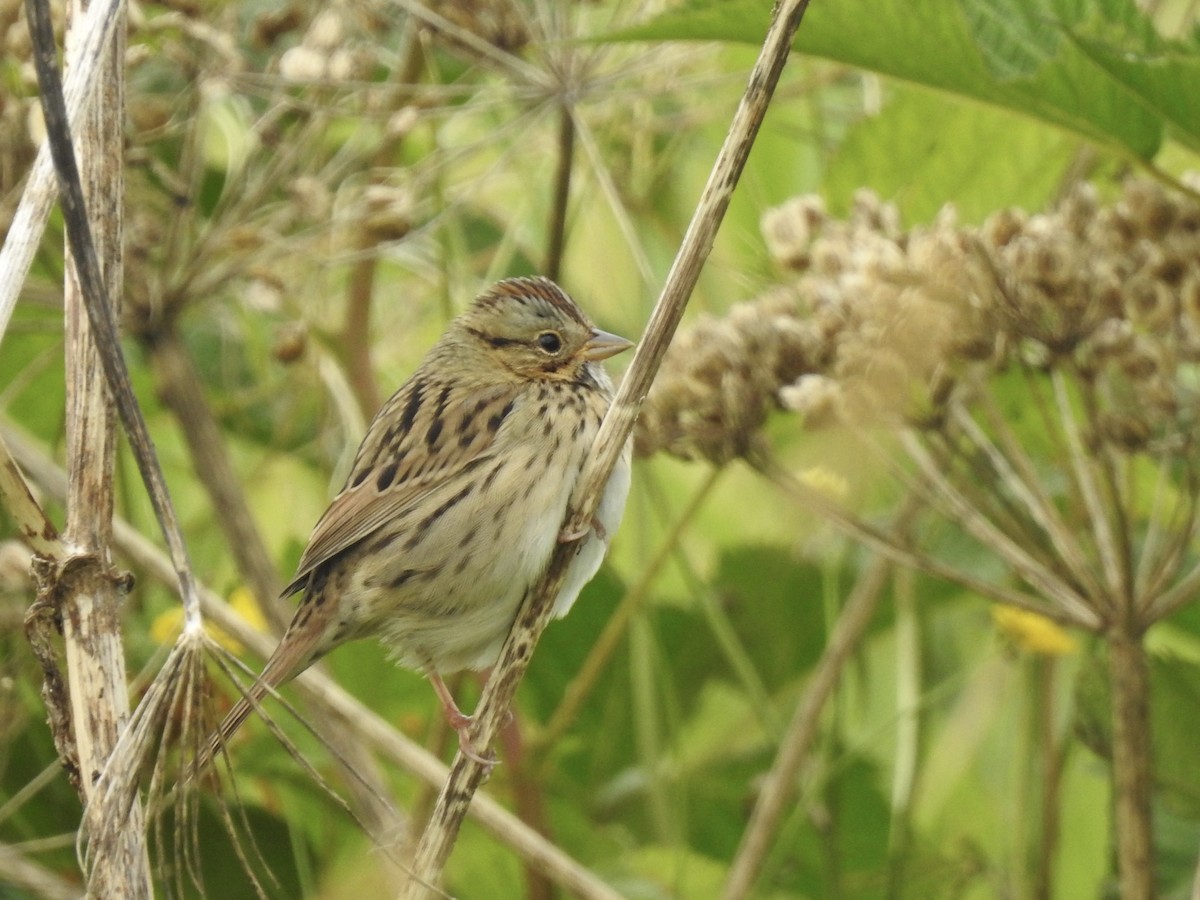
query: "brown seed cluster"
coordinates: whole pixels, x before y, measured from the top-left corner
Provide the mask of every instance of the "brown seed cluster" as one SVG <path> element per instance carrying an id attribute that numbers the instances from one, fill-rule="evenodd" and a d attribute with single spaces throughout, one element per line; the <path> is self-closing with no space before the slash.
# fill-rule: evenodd
<path id="1" fill-rule="evenodd" d="M 1058 368 L 1070 377 L 1082 400 L 1087 441 L 1125 451 L 1190 445 L 1192 423 L 1200 419 L 1193 368 L 1200 359 L 1200 203 L 1151 181 L 1132 178 L 1112 204 L 1102 204 L 1094 186 L 1080 183 L 1048 213 L 1001 210 L 978 227 L 961 226 L 948 206 L 931 225 L 904 231 L 894 208 L 866 191 L 857 195 L 847 220 L 833 220 L 817 198 L 797 198 L 763 216 L 763 232 L 772 256 L 794 279 L 762 298 L 735 306 L 723 319 L 704 319 L 680 334 L 645 405 L 636 448 L 643 456 L 659 451 L 721 464 L 750 450 L 770 410 L 782 407 L 802 415 L 807 428 L 833 423 L 941 426 L 946 403 L 986 387 L 989 378 L 1022 367 L 1035 373 Z"/>

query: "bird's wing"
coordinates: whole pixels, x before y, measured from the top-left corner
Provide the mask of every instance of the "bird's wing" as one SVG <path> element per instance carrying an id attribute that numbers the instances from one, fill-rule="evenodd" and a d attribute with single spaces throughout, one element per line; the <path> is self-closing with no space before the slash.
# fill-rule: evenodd
<path id="1" fill-rule="evenodd" d="M 493 456 L 495 436 L 515 406 L 520 386 L 512 384 L 467 388 L 438 383 L 417 374 L 385 404 L 370 425 L 345 485 L 316 525 L 290 584 L 284 589 L 285 596 L 302 588 L 313 570 L 372 534 L 386 523 L 405 515 L 434 491 Z"/>

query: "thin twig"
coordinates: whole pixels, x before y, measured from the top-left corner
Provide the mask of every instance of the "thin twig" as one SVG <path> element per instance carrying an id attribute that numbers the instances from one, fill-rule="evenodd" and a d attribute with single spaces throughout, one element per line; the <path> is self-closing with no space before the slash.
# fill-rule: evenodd
<path id="1" fill-rule="evenodd" d="M 559 280 L 566 239 L 566 225 L 570 194 L 571 177 L 575 163 L 575 132 L 574 115 L 569 103 L 565 101 L 559 112 L 558 154 L 548 232 L 549 243 L 545 267 L 545 275 L 555 282 Z"/>
<path id="2" fill-rule="evenodd" d="M 881 554 L 875 558 L 854 587 L 831 632 L 822 655 L 800 700 L 768 774 L 762 783 L 755 806 L 736 853 L 722 893 L 723 900 L 740 900 L 751 895 L 755 882 L 795 793 L 798 773 L 816 734 L 825 705 L 836 686 L 843 668 L 871 621 L 877 608 L 892 562 Z M 920 507 L 911 499 L 900 512 L 888 534 L 898 542 Z"/>
<path id="3" fill-rule="evenodd" d="M 586 533 L 610 475 L 626 446 L 638 413 L 673 336 L 709 252 L 789 54 L 793 38 L 808 4 L 806 0 L 785 0 L 777 5 L 761 52 L 638 349 L 605 419 L 573 493 L 564 533 Z M 479 704 L 470 739 L 475 747 L 490 747 L 505 716 L 563 582 L 576 547 L 562 543 L 553 555 L 543 579 L 526 597 Z M 437 883 L 449 857 L 471 797 L 486 778 L 489 768 L 459 753 L 417 849 L 412 869 L 423 882 Z M 403 896 L 411 899 L 428 896 L 415 877 Z"/>

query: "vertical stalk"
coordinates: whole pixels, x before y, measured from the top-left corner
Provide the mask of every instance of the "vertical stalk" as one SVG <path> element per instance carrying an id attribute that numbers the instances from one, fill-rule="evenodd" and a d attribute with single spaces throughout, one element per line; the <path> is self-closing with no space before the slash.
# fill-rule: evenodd
<path id="1" fill-rule="evenodd" d="M 1150 900 L 1154 895 L 1154 854 L 1152 840 L 1151 786 L 1152 768 L 1149 704 L 1149 670 L 1141 631 L 1123 621 L 1115 625 L 1108 635 L 1113 724 L 1113 769 L 1116 841 L 1121 900 Z"/>
<path id="2" fill-rule="evenodd" d="M 95 787 L 130 713 L 119 614 L 122 590 L 110 567 L 115 437 L 115 419 L 100 358 L 93 341 L 77 270 L 71 259 L 65 284 L 68 475 L 66 542 L 77 554 L 64 568 L 60 585 L 73 726 L 77 745 L 89 841 L 88 897 L 150 898 L 151 881 L 140 805 L 134 802 L 125 823 L 103 822 L 95 815 Z M 123 21 L 115 30 L 99 75 L 100 84 L 95 104 L 76 129 L 81 178 L 108 297 L 116 306 L 122 279 L 123 145 L 125 35 Z M 69 9 L 73 24 L 83 21 L 86 5 L 74 0 Z M 78 30 L 68 32 L 68 58 Z"/>

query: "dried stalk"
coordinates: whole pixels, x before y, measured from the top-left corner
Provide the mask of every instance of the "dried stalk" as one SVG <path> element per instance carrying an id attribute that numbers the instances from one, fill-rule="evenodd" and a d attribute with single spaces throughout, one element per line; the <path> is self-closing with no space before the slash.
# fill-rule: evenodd
<path id="1" fill-rule="evenodd" d="M 99 362 L 147 489 L 179 579 L 186 621 L 190 627 L 199 627 L 200 611 L 193 576 L 179 525 L 128 372 L 120 346 L 115 316 L 106 299 L 108 293 L 93 238 L 74 150 L 71 143 L 62 85 L 56 66 L 57 56 L 49 13 L 40 0 L 27 0 L 31 37 L 49 143 L 59 179 L 62 209 L 91 333 L 91 339 L 99 353 Z"/>
<path id="2" fill-rule="evenodd" d="M 39 150 L 0 255 L 0 341 L 4 336 L 19 294 L 39 245 L 56 196 L 57 186 L 49 143 L 43 143 Z M 67 53 L 67 76 L 65 88 L 68 119 L 73 125 L 78 121 L 102 79 L 99 72 L 114 31 L 125 22 L 125 0 L 97 0 L 88 6 L 85 16 L 74 21 L 80 38 Z"/>
<path id="3" fill-rule="evenodd" d="M 751 896 L 755 882 L 795 794 L 798 774 L 819 727 L 821 714 L 839 679 L 843 668 L 873 618 L 893 562 L 883 556 L 877 556 L 856 584 L 840 614 L 789 725 L 771 768 L 761 786 L 756 803 L 738 849 L 722 892 L 723 900 L 738 900 Z M 898 536 L 907 529 L 918 509 L 917 503 L 910 501 L 897 517 L 890 533 Z"/>
<path id="4" fill-rule="evenodd" d="M 1151 806 L 1153 769 L 1149 702 L 1150 692 L 1148 661 L 1141 631 L 1118 625 L 1107 634 L 1113 715 L 1112 754 L 1116 846 L 1121 900 L 1150 900 L 1155 896 L 1153 831 Z"/>
<path id="5" fill-rule="evenodd" d="M 193 466 L 213 505 L 214 521 L 222 531 L 242 578 L 246 581 L 267 621 L 281 631 L 288 623 L 276 601 L 282 587 L 276 568 L 255 522 L 213 412 L 204 394 L 200 379 L 190 355 L 173 327 L 169 326 L 147 341 L 151 365 L 156 378 L 158 395 L 173 414 L 182 432 Z"/>
<path id="6" fill-rule="evenodd" d="M 60 175 L 73 199 L 63 206 L 77 205 L 84 233 L 71 229 L 71 250 L 64 295 L 66 314 L 66 420 L 69 466 L 64 539 L 72 555 L 53 570 L 44 569 L 53 586 L 42 586 L 61 622 L 67 660 L 72 729 L 84 802 L 88 852 L 84 863 L 89 896 L 151 897 L 152 887 L 140 807 L 134 802 L 126 828 L 112 828 L 96 815 L 96 786 L 130 714 L 119 614 L 124 589 L 110 568 L 115 422 L 102 374 L 103 364 L 87 318 L 88 307 L 106 304 L 109 321 L 115 318 L 122 280 L 123 205 L 124 29 L 117 26 L 98 75 L 102 87 L 93 108 L 80 121 L 76 130 L 81 164 L 78 172 L 63 164 L 63 142 L 70 155 L 70 136 L 59 133 L 52 145 Z M 54 68 L 54 48 L 47 5 L 30 0 L 27 6 L 47 120 L 65 130 L 65 108 Z M 84 204 L 97 212 L 90 236 Z M 72 4 L 71 17 L 79 22 L 84 9 Z"/>
<path id="7" fill-rule="evenodd" d="M 561 701 L 545 725 L 532 742 L 534 751 L 539 752 L 557 742 L 574 720 L 585 700 L 591 693 L 624 637 L 634 616 L 642 607 L 651 586 L 676 549 L 684 532 L 707 499 L 724 469 L 714 467 L 689 501 L 649 560 L 641 569 L 637 582 L 631 586 L 590 647 L 588 654 L 579 670 L 565 688 Z"/>
<path id="8" fill-rule="evenodd" d="M 630 435 L 639 410 L 660 365 L 712 244 L 789 54 L 791 44 L 807 6 L 807 0 L 785 0 L 777 5 L 761 52 L 644 335 L 587 460 L 570 504 L 566 533 L 582 533 L 589 526 L 601 494 Z M 576 548 L 566 543 L 557 549 L 542 580 L 527 596 L 484 691 L 470 736 L 475 747 L 490 747 L 507 713 L 516 689 L 548 618 Z M 414 856 L 413 875 L 403 896 L 412 900 L 430 895 L 423 883 L 437 883 L 449 857 L 471 797 L 486 778 L 489 769 L 459 753 Z"/>

